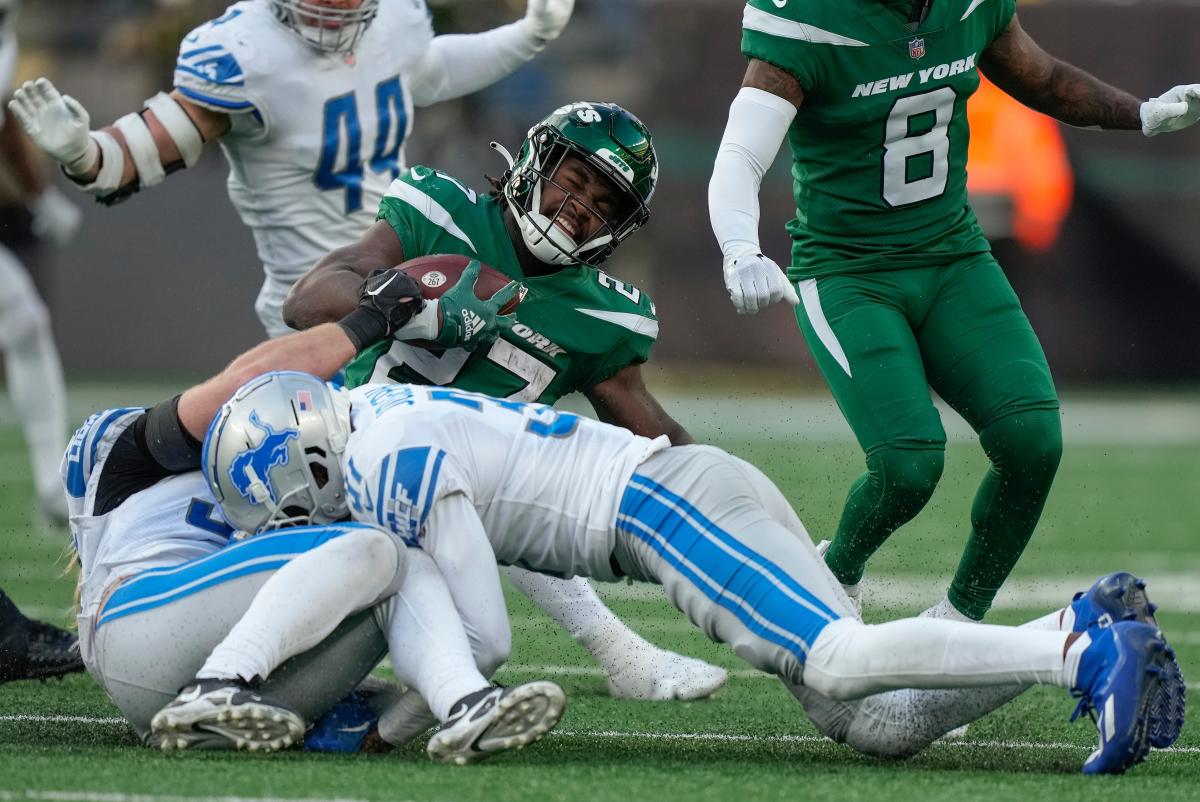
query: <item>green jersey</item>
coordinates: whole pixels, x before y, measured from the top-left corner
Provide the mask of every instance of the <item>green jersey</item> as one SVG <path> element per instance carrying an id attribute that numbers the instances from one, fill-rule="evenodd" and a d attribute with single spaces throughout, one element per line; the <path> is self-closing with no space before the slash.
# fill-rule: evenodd
<path id="1" fill-rule="evenodd" d="M 489 348 L 471 352 L 451 348 L 439 354 L 398 341 L 386 341 L 367 350 L 346 367 L 346 386 L 353 387 L 370 382 L 391 381 L 424 384 L 449 385 L 504 398 L 551 403 L 573 391 L 590 389 L 624 368 L 647 360 L 659 329 L 654 306 L 648 295 L 594 267 L 573 264 L 547 276 L 524 276 L 503 218 L 503 200 L 478 194 L 453 177 L 417 165 L 393 182 L 381 204 L 377 219 L 388 221 L 399 237 L 406 259 L 435 254 L 458 254 L 476 258 L 524 284 L 528 290 L 516 312 L 516 324 Z"/>
<path id="2" fill-rule="evenodd" d="M 795 75 L 806 95 L 787 136 L 793 156 L 793 191 L 797 212 L 786 228 L 793 239 L 790 278 L 797 280 L 832 274 L 946 264 L 989 247 L 966 198 L 966 167 L 969 133 L 965 106 L 979 83 L 977 68 L 981 54 L 1015 14 L 1015 0 L 935 0 L 927 18 L 912 30 L 907 20 L 913 3 L 894 0 L 748 0 L 743 17 L 742 52 Z"/>

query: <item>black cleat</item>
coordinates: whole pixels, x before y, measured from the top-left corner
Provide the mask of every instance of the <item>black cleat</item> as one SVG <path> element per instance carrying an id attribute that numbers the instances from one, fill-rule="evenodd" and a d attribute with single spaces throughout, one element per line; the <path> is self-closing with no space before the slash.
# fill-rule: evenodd
<path id="1" fill-rule="evenodd" d="M 49 679 L 84 670 L 77 635 L 49 624 L 27 618 L 20 613 L 8 597 L 0 590 L 0 682 L 34 679 Z"/>

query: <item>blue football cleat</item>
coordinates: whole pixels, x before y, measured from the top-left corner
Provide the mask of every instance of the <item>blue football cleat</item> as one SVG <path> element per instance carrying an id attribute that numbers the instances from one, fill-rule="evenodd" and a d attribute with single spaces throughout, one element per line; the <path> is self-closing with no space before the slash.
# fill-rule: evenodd
<path id="1" fill-rule="evenodd" d="M 1092 641 L 1081 656 L 1073 694 L 1082 698 L 1071 718 L 1072 722 L 1083 713 L 1091 714 L 1099 731 L 1099 746 L 1084 762 L 1083 774 L 1119 774 L 1144 760 L 1150 749 L 1150 711 L 1164 678 L 1168 649 L 1160 631 L 1151 625 L 1129 621 L 1119 621 L 1108 627 L 1094 628 L 1085 634 Z"/>
<path id="2" fill-rule="evenodd" d="M 335 705 L 320 718 L 307 733 L 304 740 L 305 750 L 312 751 L 342 753 L 355 753 L 361 751 L 365 739 L 379 717 L 367 703 L 364 694 L 354 691 Z"/>
<path id="3" fill-rule="evenodd" d="M 1145 581 L 1127 572 L 1117 572 L 1099 578 L 1088 591 L 1076 593 L 1071 604 L 1075 617 L 1073 631 L 1082 632 L 1095 627 L 1106 627 L 1118 621 L 1136 621 L 1158 628 L 1155 613 L 1157 606 L 1148 600 Z M 1167 648 L 1163 679 L 1150 711 L 1150 745 L 1155 748 L 1168 748 L 1178 739 L 1184 722 L 1187 690 L 1182 673 L 1173 651 Z"/>

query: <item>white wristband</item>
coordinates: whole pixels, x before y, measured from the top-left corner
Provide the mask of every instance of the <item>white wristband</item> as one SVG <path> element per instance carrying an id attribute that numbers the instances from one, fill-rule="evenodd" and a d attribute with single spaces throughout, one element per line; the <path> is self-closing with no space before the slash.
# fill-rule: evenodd
<path id="1" fill-rule="evenodd" d="M 124 136 L 128 150 L 136 168 L 141 188 L 155 186 L 165 178 L 165 172 L 157 146 L 147 124 L 139 113 L 129 113 L 117 119 L 114 125 Z"/>

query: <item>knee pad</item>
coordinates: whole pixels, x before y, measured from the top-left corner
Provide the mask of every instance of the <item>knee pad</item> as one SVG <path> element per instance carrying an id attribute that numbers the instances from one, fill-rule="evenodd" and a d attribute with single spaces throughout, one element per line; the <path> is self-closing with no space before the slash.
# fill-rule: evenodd
<path id="1" fill-rule="evenodd" d="M 870 481 L 879 485 L 885 495 L 896 503 L 919 510 L 928 501 L 941 477 L 944 466 L 944 451 L 940 449 L 908 449 L 886 448 L 873 453 L 867 460 Z"/>

